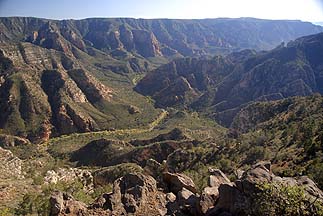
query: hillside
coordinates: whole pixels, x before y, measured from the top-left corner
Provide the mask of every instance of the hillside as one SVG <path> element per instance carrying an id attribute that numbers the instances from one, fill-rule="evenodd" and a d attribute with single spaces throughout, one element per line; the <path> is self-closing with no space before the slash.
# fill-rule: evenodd
<path id="1" fill-rule="evenodd" d="M 0 215 L 139 215 L 211 216 L 216 215 L 323 215 L 323 143 L 323 96 L 323 28 L 307 22 L 279 20 L 275 21 L 250 18 L 229 19 L 225 18 L 196 20 L 110 18 L 92 18 L 80 20 L 54 20 L 26 17 L 1 17 L 0 22 L 0 163 Z"/>
<path id="2" fill-rule="evenodd" d="M 150 100 L 134 92 L 132 88 L 145 73 L 167 62 L 169 58 L 184 56 L 195 56 L 208 55 L 246 48 L 262 49 L 272 47 L 278 43 L 303 35 L 322 31 L 321 27 L 298 21 L 274 21 L 251 19 L 170 20 L 116 19 L 51 20 L 23 17 L 12 17 L 10 18 L 0 18 L 0 62 L 1 66 L 0 77 L 0 126 L 2 133 L 23 137 L 38 143 L 59 135 L 84 132 L 145 127 L 150 122 L 159 114 L 160 110 L 154 108 Z M 218 77 L 211 77 L 211 83 L 203 76 L 191 78 L 199 85 L 197 90 L 193 84 L 184 79 L 176 79 L 176 83 L 171 85 L 169 89 L 177 94 L 178 100 L 185 97 L 190 102 L 196 99 L 208 88 L 218 84 L 231 70 L 231 61 L 220 57 L 213 62 L 209 61 L 198 63 L 199 60 L 194 60 L 185 67 L 198 71 L 206 67 L 213 71 L 222 71 Z M 165 97 L 162 101 L 157 100 L 157 104 L 173 105 L 178 102 Z M 160 93 L 160 98 L 168 94 L 166 90 Z M 180 67 L 186 63 L 179 59 Z M 236 38 L 237 32 L 244 37 Z M 168 97 L 174 97 L 171 93 Z"/>
<path id="3" fill-rule="evenodd" d="M 188 134 L 189 130 L 176 129 L 150 138 L 140 139 L 123 138 L 110 134 L 79 145 L 78 137 L 63 137 L 49 144 L 49 153 L 54 157 L 56 162 L 50 161 L 49 167 L 37 167 L 33 175 L 33 182 L 58 182 L 43 185 L 43 193 L 33 194 L 34 187 L 27 182 L 28 178 L 19 181 L 30 188 L 18 207 L 10 211 L 17 212 L 49 212 L 58 207 L 48 201 L 51 194 L 54 200 L 54 190 L 68 191 L 64 197 L 71 193 L 74 197 L 65 198 L 60 208 L 86 212 L 90 215 L 102 214 L 111 215 L 118 211 L 135 212 L 138 216 L 142 212 L 147 212 L 163 210 L 163 213 L 153 213 L 159 215 L 167 215 L 164 211 L 175 212 L 184 215 L 209 215 L 208 210 L 217 215 L 221 212 L 229 212 L 242 215 L 261 215 L 270 210 L 272 215 L 282 211 L 281 215 L 291 215 L 296 211 L 305 212 L 305 215 L 319 215 L 322 208 L 322 171 L 322 109 L 323 99 L 320 94 L 306 97 L 296 97 L 270 102 L 255 102 L 242 109 L 235 118 L 232 126 L 222 138 L 194 139 Z M 138 201 L 134 210 L 124 210 L 118 207 L 120 203 L 132 204 L 130 200 L 117 198 L 128 196 L 127 193 L 136 194 L 135 198 L 145 203 L 150 203 L 148 207 Z M 144 179 L 151 179 L 158 188 L 158 196 L 150 189 L 144 190 L 146 184 Z M 37 156 L 31 164 L 37 164 L 45 158 Z M 147 197 L 133 188 L 153 193 Z M 164 206 L 157 204 L 165 199 L 168 204 Z M 113 200 L 114 205 L 105 204 L 108 200 Z M 94 192 L 84 192 L 91 186 Z M 60 168 L 66 165 L 78 168 Z M 80 207 L 79 201 L 85 202 Z M 230 201 L 226 200 L 230 196 Z"/>
<path id="4" fill-rule="evenodd" d="M 132 77 L 124 76 L 96 66 L 96 62 L 102 61 L 113 64 L 114 60 L 104 54 L 100 53 L 95 58 L 81 51 L 76 51 L 80 54 L 77 58 L 64 52 L 44 48 L 25 42 L 15 44 L 8 44 L 0 46 L 7 57 L 2 54 L 2 64 L 1 77 L 2 83 L 0 87 L 1 96 L 0 101 L 1 119 L 0 127 L 4 133 L 26 137 L 34 142 L 47 141 L 49 137 L 77 132 L 86 132 L 118 128 L 143 127 L 154 119 L 159 113 L 147 99 L 132 91 Z"/>
<path id="5" fill-rule="evenodd" d="M 322 167 L 323 162 L 321 157 L 322 151 L 322 102 L 323 104 L 322 96 L 317 94 L 309 97 L 295 97 L 273 102 L 256 102 L 244 108 L 238 113 L 233 122 L 230 132 L 232 134 L 238 135 L 241 143 L 235 151 L 240 157 L 241 161 L 252 163 L 251 158 L 258 159 L 265 157 L 275 163 L 276 171 L 282 174 L 295 176 L 305 174 L 313 177 L 320 187 L 323 187 L 322 174 Z M 245 152 L 241 149 L 250 149 Z"/>
<path id="6" fill-rule="evenodd" d="M 223 53 L 249 48 L 259 50 L 275 48 L 274 47 L 282 42 L 287 42 L 301 36 L 322 32 L 323 28 L 308 22 L 281 20 L 276 21 L 247 18 L 230 19 L 226 18 L 197 20 L 147 19 L 115 18 L 93 18 L 81 20 L 64 20 L 60 21 L 25 17 L 14 17 L 12 18 L 0 18 L 0 28 L 3 33 L 0 37 L 0 41 L 4 42 L 11 41 L 20 41 L 24 40 L 43 47 L 71 53 L 70 47 L 75 47 L 90 54 L 94 48 L 105 52 L 117 57 L 125 56 L 128 52 L 138 54 L 146 58 L 150 57 L 182 55 L 187 56 Z"/>
<path id="7" fill-rule="evenodd" d="M 170 106 L 182 106 L 189 107 L 204 113 L 226 126 L 230 126 L 231 122 L 235 115 L 239 110 L 250 102 L 257 101 L 275 100 L 295 96 L 305 96 L 310 95 L 316 92 L 322 93 L 322 68 L 323 62 L 320 58 L 323 54 L 323 33 L 314 35 L 306 36 L 290 42 L 286 45 L 282 44 L 274 49 L 269 51 L 258 52 L 250 50 L 246 50 L 230 54 L 224 57 L 220 56 L 208 59 L 185 59 L 175 60 L 167 65 L 162 66 L 147 74 L 137 85 L 135 89 L 139 92 L 152 97 L 156 100 L 156 104 L 161 107 Z"/>

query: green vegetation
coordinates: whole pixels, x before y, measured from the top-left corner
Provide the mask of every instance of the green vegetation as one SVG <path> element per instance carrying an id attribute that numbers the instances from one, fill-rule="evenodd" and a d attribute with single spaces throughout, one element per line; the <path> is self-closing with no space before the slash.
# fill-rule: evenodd
<path id="1" fill-rule="evenodd" d="M 13 215 L 14 212 L 15 211 L 7 207 L 4 208 L 0 208 L 0 216 L 9 216 Z"/>
<path id="2" fill-rule="evenodd" d="M 49 201 L 50 195 L 57 190 L 66 192 L 71 195 L 77 200 L 87 203 L 93 202 L 96 197 L 90 195 L 92 194 L 87 194 L 83 189 L 83 184 L 80 182 L 73 182 L 72 184 L 68 184 L 63 182 L 59 182 L 56 184 L 51 184 L 42 186 L 41 193 L 37 194 L 38 193 L 28 193 L 24 195 L 23 199 L 19 205 L 14 211 L 15 215 L 27 215 L 34 214 L 46 216 L 49 215 L 50 211 L 49 206 L 50 208 Z"/>
<path id="3" fill-rule="evenodd" d="M 203 54 L 225 53 L 242 48 L 269 48 L 283 39 L 287 40 L 304 33 L 297 26 L 307 26 L 311 34 L 322 29 L 307 23 L 266 21 L 250 19 L 232 19 L 183 21 L 179 20 L 108 19 L 51 21 L 32 18 L 0 18 L 2 29 L 0 57 L 0 133 L 21 136 L 34 143 L 14 146 L 7 140 L 10 150 L 23 161 L 24 180 L 11 179 L 4 181 L 3 187 L 8 190 L 8 196 L 20 204 L 15 208 L 1 206 L 0 215 L 48 215 L 48 198 L 54 190 L 66 191 L 78 200 L 88 203 L 103 193 L 111 191 L 113 181 L 129 172 L 148 172 L 150 165 L 157 170 L 149 170 L 157 180 L 161 177 L 161 170 L 185 173 L 193 179 L 200 191 L 207 185 L 208 167 L 220 168 L 232 179 L 236 178 L 233 172 L 239 169 L 246 170 L 253 164 L 263 160 L 271 160 L 275 174 L 283 176 L 309 175 L 323 189 L 323 98 L 318 95 L 268 102 L 257 102 L 295 95 L 308 95 L 315 91 L 323 92 L 321 85 L 321 64 L 315 56 L 321 56 L 322 40 L 312 36 L 301 39 L 267 52 L 243 51 L 224 56 L 200 58 L 191 57 L 194 53 Z M 254 203 L 259 209 L 252 209 L 251 215 L 322 215 L 322 204 L 317 201 L 308 201 L 302 188 L 271 185 L 264 184 L 258 187 L 260 192 L 255 194 Z M 86 193 L 81 182 L 44 185 L 44 177 L 47 171 L 63 167 L 75 167 L 81 164 L 79 158 L 83 158 L 84 166 L 101 175 L 104 180 L 96 185 L 93 193 Z M 184 138 L 173 138 L 168 133 L 177 127 Z M 37 40 L 30 35 L 33 31 L 38 32 Z M 90 166 L 104 166 L 110 162 L 113 166 L 100 168 Z M 277 30 L 273 33 L 267 34 L 266 28 Z M 172 58 L 191 56 L 170 62 Z M 143 39 L 147 39 L 147 44 L 137 43 Z M 266 35 L 269 37 L 259 40 L 259 35 Z M 252 35 L 250 29 L 261 34 Z M 228 128 L 216 124 L 215 119 Z M 98 159 L 104 163 L 90 163 Z M 15 198 L 23 195 L 22 201 Z M 4 57 L 4 53 L 14 60 Z M 141 88 L 143 95 L 137 93 Z M 319 48 L 313 50 L 313 44 Z M 16 191 L 9 191 L 19 187 Z"/>
<path id="4" fill-rule="evenodd" d="M 214 165 L 224 171 L 228 174 L 232 175 L 234 170 L 239 168 L 245 170 L 251 165 L 263 160 L 270 160 L 274 166 L 273 168 L 275 173 L 282 176 L 290 176 L 309 175 L 318 184 L 320 188 L 323 188 L 322 178 L 321 177 L 323 160 L 322 159 L 323 149 L 322 140 L 323 110 L 322 106 L 323 100 L 321 96 L 315 95 L 308 97 L 298 97 L 272 102 L 256 102 L 245 108 L 238 114 L 233 123 L 233 127 L 227 131 L 227 136 L 216 140 L 215 142 L 219 148 L 213 156 L 207 160 L 209 165 Z M 211 154 L 212 150 L 212 146 L 205 145 L 205 150 Z"/>
<path id="5" fill-rule="evenodd" d="M 64 157 L 73 151 L 79 149 L 94 140 L 103 139 L 101 138 L 108 139 L 129 141 L 135 139 L 150 139 L 160 134 L 168 132 L 175 128 L 181 128 L 186 134 L 195 139 L 204 140 L 223 136 L 225 129 L 212 121 L 198 116 L 197 113 L 191 113 L 183 111 L 179 111 L 171 109 L 171 110 L 161 112 L 157 118 L 143 128 L 123 129 L 109 131 L 105 131 L 85 133 L 66 135 L 56 138 L 51 139 L 48 143 L 44 143 L 43 145 L 48 146 L 49 152 L 56 157 Z"/>
<path id="6" fill-rule="evenodd" d="M 278 215 L 291 216 L 296 216 L 300 215 L 309 216 L 315 215 L 318 216 L 323 215 L 323 203 L 318 200 L 312 200 L 307 197 L 306 196 L 303 188 L 298 186 L 287 186 L 267 183 L 258 186 L 259 192 L 255 193 L 252 197 L 252 201 L 253 205 L 247 215 L 255 215 L 274 216 Z"/>

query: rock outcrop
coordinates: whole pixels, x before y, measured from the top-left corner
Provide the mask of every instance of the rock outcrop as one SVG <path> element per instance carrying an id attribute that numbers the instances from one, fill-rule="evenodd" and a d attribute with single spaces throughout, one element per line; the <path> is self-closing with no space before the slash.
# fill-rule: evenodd
<path id="1" fill-rule="evenodd" d="M 88 193 L 94 192 L 93 191 L 94 186 L 93 181 L 93 177 L 91 172 L 87 170 L 84 170 L 76 168 L 71 168 L 67 169 L 63 168 L 59 168 L 57 171 L 53 170 L 48 170 L 44 178 L 44 183 L 47 184 L 56 184 L 60 182 L 70 183 L 75 182 L 80 182 L 83 186 L 84 191 Z"/>
<path id="2" fill-rule="evenodd" d="M 128 127 L 147 124 L 147 116 L 151 121 L 155 116 L 149 115 L 153 109 L 152 105 L 142 97 L 130 90 L 139 78 L 135 73 L 145 73 L 159 66 L 170 57 L 208 55 L 233 49 L 250 48 L 270 48 L 283 39 L 287 41 L 302 35 L 321 32 L 323 27 L 297 21 L 274 21 L 251 19 L 178 20 L 111 19 L 53 20 L 19 17 L 0 18 L 1 33 L 0 40 L 1 55 L 0 60 L 0 128 L 9 134 L 26 138 L 35 143 L 46 141 L 51 137 L 67 134 Z M 252 51 L 213 59 L 191 59 L 177 60 L 160 68 L 155 70 L 157 75 L 147 75 L 138 85 L 136 89 L 143 94 L 152 96 L 158 106 L 179 106 L 203 108 L 212 107 L 210 115 L 216 119 L 223 118 L 213 114 L 225 111 L 254 100 L 300 95 L 308 95 L 317 91 L 321 92 L 320 64 L 315 59 L 311 60 L 311 50 L 320 56 L 320 40 L 315 38 L 303 39 L 267 53 L 254 54 Z M 312 41 L 319 49 L 308 49 L 306 45 Z M 304 67 L 296 63 L 305 56 Z M 266 71 L 266 77 L 260 79 L 261 71 Z M 257 34 L 250 34 L 253 29 L 261 33 L 261 37 Z M 296 55 L 299 48 L 305 54 Z M 119 76 L 118 74 L 134 74 L 130 76 Z M 261 80 L 272 80 L 265 84 Z M 286 75 L 277 77 L 278 72 Z M 130 104 L 129 97 L 135 97 Z M 258 67 L 266 67 L 257 72 Z M 161 60 L 152 60 L 155 56 Z M 139 106 L 135 110 L 130 106 Z M 272 34 L 273 29 L 279 33 Z M 300 25 L 306 29 L 301 31 Z M 267 39 L 266 34 L 272 35 Z M 48 88 L 55 88 L 51 92 Z M 142 102 L 136 104 L 137 99 Z M 232 28 L 231 23 L 237 27 Z"/>
<path id="3" fill-rule="evenodd" d="M 92 102 L 93 103 L 97 102 L 101 100 L 105 100 L 110 101 L 112 97 L 113 90 L 104 85 L 97 80 L 91 75 L 87 72 L 82 69 L 77 69 L 79 70 L 69 70 L 68 73 L 78 86 L 85 94 L 88 100 Z"/>
<path id="4" fill-rule="evenodd" d="M 231 181 L 230 181 L 222 171 L 218 169 L 214 169 L 210 168 L 209 171 L 210 175 L 208 179 L 208 186 L 204 188 L 200 197 L 200 199 L 199 204 L 201 213 L 206 214 L 209 210 L 213 208 L 215 204 L 219 197 L 219 189 L 220 185 L 225 184 L 230 184 Z"/>
<path id="5" fill-rule="evenodd" d="M 24 179 L 23 165 L 23 161 L 13 155 L 13 153 L 9 150 L 3 149 L 1 146 L 0 148 L 0 170 L 1 176 L 0 174 L 0 179 L 7 179 L 5 180 L 12 179 Z"/>
<path id="6" fill-rule="evenodd" d="M 39 143 L 45 141 L 54 136 L 59 136 L 65 134 L 87 132 L 118 127 L 126 128 L 133 126 L 128 124 L 130 118 L 133 124 L 137 125 L 137 119 L 141 120 L 143 115 L 146 123 L 148 119 L 152 121 L 158 110 L 153 110 L 153 115 L 147 117 L 145 105 L 131 111 L 133 115 L 128 117 L 129 109 L 136 99 L 141 100 L 148 105 L 150 111 L 154 108 L 139 95 L 130 91 L 130 94 L 136 98 L 129 104 L 128 93 L 123 95 L 123 91 L 128 92 L 132 85 L 124 76 L 117 80 L 117 91 L 106 85 L 116 73 L 131 73 L 135 71 L 141 73 L 150 69 L 150 64 L 142 57 L 132 55 L 128 53 L 119 60 L 93 48 L 87 53 L 88 49 L 84 49 L 82 42 L 83 38 L 76 29 L 65 23 L 58 24 L 54 21 L 40 21 L 28 26 L 31 36 L 25 41 L 21 41 L 23 36 L 27 32 L 21 32 L 22 35 L 17 38 L 8 39 L 0 45 L 0 134 L 8 134 L 25 138 L 34 143 Z M 8 25 L 13 24 L 9 21 Z"/>
<path id="7" fill-rule="evenodd" d="M 208 211 L 207 215 L 211 216 L 214 215 L 218 215 L 224 213 L 228 213 L 232 215 L 246 214 L 246 212 L 252 212 L 252 209 L 259 208 L 259 206 L 254 206 L 253 199 L 255 195 L 263 190 L 259 186 L 265 184 L 271 184 L 278 188 L 284 186 L 301 186 L 301 188 L 304 188 L 305 195 L 309 201 L 309 205 L 310 204 L 318 200 L 322 203 L 323 193 L 316 185 L 312 180 L 305 176 L 297 177 L 298 178 L 285 177 L 281 178 L 273 174 L 271 170 L 271 166 L 270 162 L 260 162 L 244 173 L 241 178 L 231 183 L 224 183 L 218 186 L 219 193 L 219 197 L 214 207 Z"/>
<path id="8" fill-rule="evenodd" d="M 17 146 L 30 144 L 29 140 L 19 137 L 7 135 L 0 135 L 0 146 L 6 148 L 13 147 Z"/>
<path id="9" fill-rule="evenodd" d="M 213 54 L 219 52 L 225 52 L 225 50 L 233 50 L 249 48 L 258 49 L 267 49 L 272 48 L 283 41 L 288 41 L 304 35 L 314 34 L 322 31 L 322 28 L 311 23 L 298 21 L 285 21 L 263 20 L 250 18 L 230 19 L 185 20 L 157 19 L 153 20 L 124 18 L 104 19 L 62 20 L 62 21 L 22 17 L 15 17 L 11 18 L 1 18 L 0 22 L 3 34 L 0 38 L 0 42 L 5 43 L 8 39 L 15 40 L 25 38 L 27 41 L 47 48 L 60 50 L 71 54 L 74 47 L 85 52 L 87 46 L 92 46 L 103 51 L 120 50 L 125 50 L 129 52 L 135 52 L 145 57 L 153 57 L 163 55 L 171 56 L 175 54 L 188 55 L 194 55 Z"/>
<path id="10" fill-rule="evenodd" d="M 83 215 L 86 211 L 86 206 L 84 203 L 77 201 L 71 196 L 65 193 L 59 191 L 55 191 L 51 196 L 49 201 L 50 205 L 50 216 L 55 216 L 74 215 Z"/>
<path id="11" fill-rule="evenodd" d="M 95 209 L 100 208 L 107 209 L 111 211 L 112 215 L 126 215 L 130 214 L 137 215 L 166 215 L 167 210 L 165 206 L 166 202 L 165 196 L 162 192 L 158 191 L 155 179 L 150 176 L 146 176 L 142 174 L 128 174 L 123 177 L 117 180 L 114 184 L 113 192 L 109 194 L 105 194 L 96 201 L 91 207 Z"/>
<path id="12" fill-rule="evenodd" d="M 296 178 L 286 177 L 281 178 L 273 174 L 271 170 L 271 164 L 268 162 L 260 162 L 244 172 L 241 178 L 232 183 L 219 169 L 210 169 L 210 174 L 208 183 L 208 187 L 204 188 L 201 195 L 199 195 L 193 181 L 188 177 L 182 174 L 164 172 L 164 178 L 159 184 L 164 186 L 164 188 L 157 188 L 157 182 L 153 177 L 140 173 L 129 173 L 118 179 L 114 183 L 112 192 L 103 194 L 93 203 L 87 206 L 84 204 L 76 201 L 71 197 L 65 194 L 57 192 L 51 197 L 51 207 L 53 215 L 63 215 L 64 213 L 71 212 L 82 215 L 134 215 L 138 216 L 145 215 L 177 215 L 200 216 L 233 215 L 257 215 L 255 209 L 261 209 L 261 206 L 255 206 L 255 202 L 254 197 L 262 191 L 261 185 L 266 184 L 271 184 L 278 188 L 282 186 L 288 186 L 292 187 L 297 186 L 304 189 L 305 193 L 305 199 L 309 204 L 323 201 L 323 193 L 315 184 L 312 180 L 305 176 Z M 271 203 L 262 203 L 264 204 L 271 205 Z"/>
<path id="13" fill-rule="evenodd" d="M 183 174 L 178 173 L 174 173 L 166 172 L 163 174 L 163 178 L 164 182 L 168 185 L 169 190 L 175 194 L 176 194 L 182 190 L 184 188 L 194 193 L 198 192 L 197 191 L 196 187 L 193 181 L 187 176 Z"/>
<path id="14" fill-rule="evenodd" d="M 191 58 L 177 59 L 150 72 L 137 84 L 135 90 L 145 95 L 152 96 L 156 101 L 157 105 L 161 107 L 167 106 L 184 105 L 182 104 L 190 105 L 195 100 L 201 96 L 205 91 L 221 82 L 223 78 L 229 74 L 233 68 L 232 62 L 228 59 L 220 56 L 217 56 L 212 59 L 203 59 Z"/>
<path id="15" fill-rule="evenodd" d="M 156 38 L 154 34 L 151 32 L 143 30 L 134 30 L 136 31 L 132 31 L 133 34 L 133 38 L 135 46 L 139 53 L 144 57 L 151 57 L 162 56 L 161 48 L 159 42 Z"/>

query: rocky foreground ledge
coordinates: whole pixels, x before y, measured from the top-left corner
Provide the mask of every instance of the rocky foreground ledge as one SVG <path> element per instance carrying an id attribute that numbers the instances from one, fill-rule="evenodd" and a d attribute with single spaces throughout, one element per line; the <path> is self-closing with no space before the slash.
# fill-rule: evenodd
<path id="1" fill-rule="evenodd" d="M 102 194 L 94 203 L 88 205 L 76 200 L 71 196 L 59 191 L 54 192 L 50 199 L 51 211 L 51 215 L 144 215 L 148 216 L 157 215 L 176 215 L 212 216 L 218 215 L 222 216 L 235 215 L 320 215 L 319 213 L 322 209 L 323 193 L 310 178 L 303 176 L 295 178 L 277 176 L 272 173 L 270 162 L 260 162 L 245 172 L 241 172 L 235 181 L 231 182 L 221 170 L 217 169 L 209 169 L 210 173 L 207 186 L 199 193 L 194 183 L 187 175 L 176 173 L 164 172 L 162 179 L 158 182 L 151 176 L 138 173 L 130 173 L 118 179 L 114 182 L 113 189 L 111 193 Z"/>

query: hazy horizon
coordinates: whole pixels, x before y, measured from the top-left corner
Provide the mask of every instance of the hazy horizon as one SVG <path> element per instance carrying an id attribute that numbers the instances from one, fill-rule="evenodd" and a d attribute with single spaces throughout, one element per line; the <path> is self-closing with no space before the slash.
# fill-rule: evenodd
<path id="1" fill-rule="evenodd" d="M 67 1 L 61 0 L 52 1 L 30 0 L 0 0 L 0 16 L 4 17 L 13 16 L 20 16 L 35 17 L 53 19 L 75 19 L 98 18 L 126 18 L 163 19 L 202 19 L 225 18 L 252 18 L 278 20 L 298 20 L 314 22 L 323 22 L 323 5 L 322 0 L 270 0 L 247 0 L 243 1 L 233 0 L 167 0 L 156 2 L 145 0 L 126 0 L 122 1 L 104 0 L 94 0 L 90 1 L 84 0 L 71 0 Z"/>

